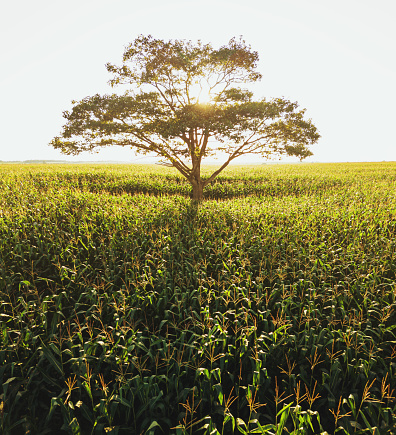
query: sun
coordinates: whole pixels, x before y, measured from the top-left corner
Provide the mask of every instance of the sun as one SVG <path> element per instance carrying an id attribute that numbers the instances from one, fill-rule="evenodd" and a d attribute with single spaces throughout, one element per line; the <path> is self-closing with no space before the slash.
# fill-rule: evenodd
<path id="1" fill-rule="evenodd" d="M 211 92 L 210 87 L 201 83 L 198 83 L 191 86 L 189 92 L 190 101 L 196 104 L 208 104 L 212 102 L 213 100 L 213 95 Z"/>
<path id="2" fill-rule="evenodd" d="M 209 90 L 203 90 L 198 96 L 198 103 L 203 104 L 209 104 L 212 100 L 212 95 Z"/>

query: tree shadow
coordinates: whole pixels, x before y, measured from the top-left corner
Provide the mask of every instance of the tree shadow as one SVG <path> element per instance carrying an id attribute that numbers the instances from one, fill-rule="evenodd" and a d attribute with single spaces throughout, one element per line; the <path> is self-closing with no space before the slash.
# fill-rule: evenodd
<path id="1" fill-rule="evenodd" d="M 63 187 L 100 194 L 121 195 L 149 195 L 157 197 L 163 196 L 176 195 L 192 199 L 192 188 L 186 179 L 175 176 L 169 176 L 119 177 L 107 174 L 88 173 L 72 174 L 58 174 L 56 178 L 46 177 L 41 174 L 34 174 L 32 178 L 36 187 L 43 191 L 53 188 L 59 189 Z M 268 176 L 262 177 L 237 176 L 233 177 L 218 177 L 204 188 L 203 200 L 217 200 L 247 197 L 271 197 L 302 196 L 314 194 L 327 193 L 331 190 L 350 187 L 350 181 L 343 179 L 329 177 L 301 176 L 294 177 L 282 176 Z M 191 202 L 191 214 L 198 205 Z"/>
<path id="2" fill-rule="evenodd" d="M 351 185 L 347 181 L 339 179 L 325 178 L 301 177 L 295 178 L 280 177 L 254 180 L 249 179 L 245 180 L 240 178 L 235 177 L 224 180 L 216 180 L 205 187 L 203 193 L 203 200 L 214 200 L 229 199 L 245 197 L 270 197 L 301 196 L 324 193 Z M 199 202 L 192 199 L 192 187 L 186 182 L 171 183 L 167 180 L 161 186 L 157 184 L 151 183 L 115 185 L 106 191 L 112 194 L 141 194 L 157 196 L 168 195 L 179 195 L 187 198 L 191 198 L 191 209 L 197 209 Z"/>

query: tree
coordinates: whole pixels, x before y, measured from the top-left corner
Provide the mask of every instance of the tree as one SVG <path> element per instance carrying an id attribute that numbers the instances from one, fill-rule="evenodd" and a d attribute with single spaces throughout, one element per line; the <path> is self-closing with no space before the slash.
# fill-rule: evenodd
<path id="1" fill-rule="evenodd" d="M 242 39 L 231 39 L 228 44 L 217 49 L 199 41 L 194 45 L 191 41 L 175 40 L 166 41 L 141 35 L 125 49 L 122 66 L 106 65 L 108 71 L 114 75 L 110 85 L 129 85 L 128 90 L 122 95 L 95 95 L 74 103 L 73 109 L 62 114 L 67 120 L 60 137 L 55 137 L 50 144 L 66 154 L 77 154 L 83 151 L 93 151 L 98 147 L 114 145 L 127 146 L 142 154 L 154 153 L 162 158 L 164 164 L 175 167 L 192 185 L 193 199 L 201 201 L 204 187 L 211 182 L 235 159 L 242 155 L 257 154 L 267 158 L 277 155 L 294 155 L 302 159 L 312 154 L 308 147 L 321 137 L 312 122 L 304 119 L 304 110 L 298 110 L 298 104 L 281 98 L 253 100 L 253 93 L 238 86 L 243 83 L 252 83 L 261 79 L 261 74 L 256 71 L 258 56 Z M 223 164 L 208 178 L 201 179 L 201 159 L 220 153 L 226 156 Z"/>

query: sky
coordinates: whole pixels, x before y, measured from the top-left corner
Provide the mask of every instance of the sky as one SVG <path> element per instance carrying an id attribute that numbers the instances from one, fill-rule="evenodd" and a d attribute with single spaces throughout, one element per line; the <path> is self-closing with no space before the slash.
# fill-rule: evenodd
<path id="1" fill-rule="evenodd" d="M 232 38 L 241 36 L 259 55 L 258 70 L 263 76 L 259 84 L 255 85 L 254 94 L 257 98 L 283 97 L 298 102 L 317 127 L 322 137 L 311 149 L 315 155 L 305 160 L 309 162 L 396 161 L 396 28 L 394 24 L 396 0 L 198 0 L 152 0 L 148 1 L 126 0 L 17 0 L 3 3 L 0 8 L 0 48 L 2 66 L 0 70 L 0 161 L 22 160 L 119 161 L 154 164 L 156 158 L 136 156 L 129 148 L 109 147 L 96 154 L 83 153 L 75 157 L 65 156 L 48 145 L 53 137 L 59 135 L 65 122 L 61 112 L 72 109 L 72 102 L 88 96 L 115 92 L 108 83 L 111 77 L 104 66 L 108 62 L 120 65 L 124 48 L 140 34 L 162 39 L 182 39 L 210 43 L 216 48 L 227 43 Z M 234 163 L 259 163 L 258 158 L 238 160 Z M 298 159 L 286 158 L 290 163 Z"/>

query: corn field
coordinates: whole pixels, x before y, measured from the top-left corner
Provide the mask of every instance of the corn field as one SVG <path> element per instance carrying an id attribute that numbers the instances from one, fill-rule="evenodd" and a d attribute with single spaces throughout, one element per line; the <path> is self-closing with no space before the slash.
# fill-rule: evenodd
<path id="1" fill-rule="evenodd" d="M 190 200 L 190 186 L 170 168 L 128 165 L 0 165 L 0 433 L 5 434 L 264 434 L 396 434 L 396 163 L 339 164 L 267 165 L 231 168 L 205 189 L 203 202 L 198 205 Z"/>

